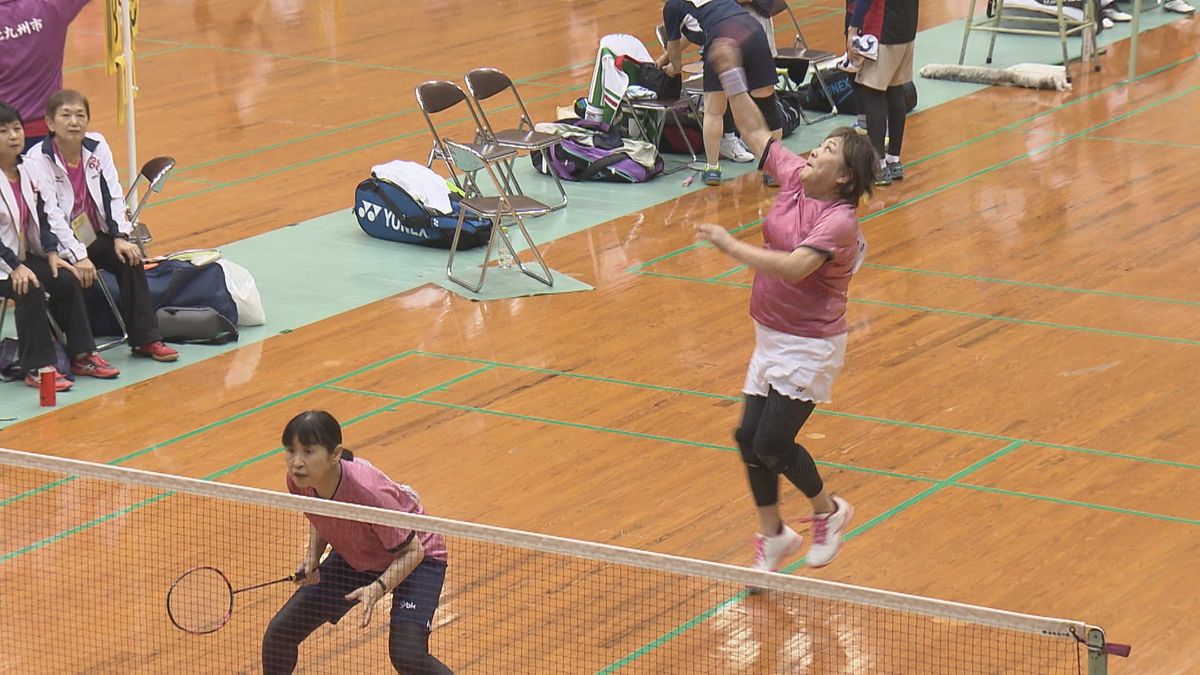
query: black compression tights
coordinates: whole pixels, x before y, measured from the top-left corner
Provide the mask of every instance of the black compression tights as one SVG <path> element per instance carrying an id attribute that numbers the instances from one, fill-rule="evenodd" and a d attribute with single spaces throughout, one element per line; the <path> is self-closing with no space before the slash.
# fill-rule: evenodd
<path id="1" fill-rule="evenodd" d="M 815 407 L 814 403 L 789 398 L 770 388 L 767 396 L 745 396 L 742 422 L 735 434 L 747 471 L 750 486 L 757 507 L 778 504 L 778 476 L 783 475 L 810 499 L 822 493 L 823 483 L 813 458 L 806 449 L 794 440 Z"/>
<path id="2" fill-rule="evenodd" d="M 876 151 L 882 159 L 885 153 L 884 138 L 888 138 L 886 154 L 900 156 L 906 118 L 906 103 L 902 86 L 889 87 L 885 92 L 860 85 L 858 88 L 866 117 L 869 136 Z"/>

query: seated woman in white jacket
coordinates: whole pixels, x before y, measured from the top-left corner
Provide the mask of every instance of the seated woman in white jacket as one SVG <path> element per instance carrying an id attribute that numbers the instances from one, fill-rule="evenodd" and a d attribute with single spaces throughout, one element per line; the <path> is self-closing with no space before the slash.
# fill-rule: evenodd
<path id="1" fill-rule="evenodd" d="M 55 203 L 44 199 L 48 187 L 36 183 L 20 155 L 25 146 L 23 124 L 18 110 L 0 100 L 0 171 L 5 177 L 0 182 L 0 302 L 15 301 L 15 320 L 19 339 L 18 356 L 21 369 L 27 372 L 24 383 L 38 388 L 41 372 L 55 372 L 56 391 L 66 391 L 72 384 L 56 367 L 56 352 L 47 315 L 48 308 L 66 332 L 66 348 L 72 357 L 71 368 L 75 374 L 107 378 L 116 377 L 120 372 L 97 355 L 80 287 L 71 266 L 56 253 L 58 242 L 53 234 L 51 223 L 66 220 Z"/>
<path id="2" fill-rule="evenodd" d="M 62 90 L 50 96 L 45 107 L 50 136 L 28 150 L 25 156 L 26 165 L 37 172 L 40 184 L 53 185 L 58 206 L 66 214 L 69 225 L 56 229 L 60 254 L 73 265 L 85 289 L 97 280 L 97 267 L 108 271 L 116 277 L 120 293 L 120 307 L 134 355 L 152 358 L 157 361 L 176 361 L 179 353 L 163 343 L 152 305 L 140 249 L 128 239 L 132 231 L 111 149 L 101 134 L 88 131 L 90 108 L 87 98 L 75 90 Z"/>

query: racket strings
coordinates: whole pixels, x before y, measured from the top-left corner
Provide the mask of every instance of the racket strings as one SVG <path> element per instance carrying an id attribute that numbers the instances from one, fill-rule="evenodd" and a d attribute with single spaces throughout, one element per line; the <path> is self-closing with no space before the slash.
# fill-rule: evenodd
<path id="1" fill-rule="evenodd" d="M 207 633 L 219 630 L 228 620 L 232 611 L 233 597 L 232 588 L 223 574 L 213 568 L 198 568 L 188 572 L 177 580 L 168 593 L 167 608 L 171 619 L 180 629 L 192 633 Z"/>

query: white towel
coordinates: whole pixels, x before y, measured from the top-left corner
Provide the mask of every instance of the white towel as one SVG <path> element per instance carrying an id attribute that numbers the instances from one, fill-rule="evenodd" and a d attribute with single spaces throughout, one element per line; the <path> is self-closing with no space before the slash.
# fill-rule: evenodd
<path id="1" fill-rule="evenodd" d="M 450 214 L 452 210 L 449 191 L 444 180 L 437 174 L 424 165 L 408 161 L 395 160 L 384 164 L 372 166 L 372 173 L 375 177 L 392 183 L 402 188 L 425 207 L 439 214 Z"/>

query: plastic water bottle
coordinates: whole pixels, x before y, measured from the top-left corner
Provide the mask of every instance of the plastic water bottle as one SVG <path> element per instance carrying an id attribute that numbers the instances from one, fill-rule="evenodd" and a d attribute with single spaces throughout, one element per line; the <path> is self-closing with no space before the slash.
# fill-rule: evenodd
<path id="1" fill-rule="evenodd" d="M 498 255 L 497 262 L 498 267 L 502 269 L 507 269 L 513 267 L 513 257 L 506 243 L 507 242 L 508 226 L 502 226 L 501 231 L 503 235 Z"/>

